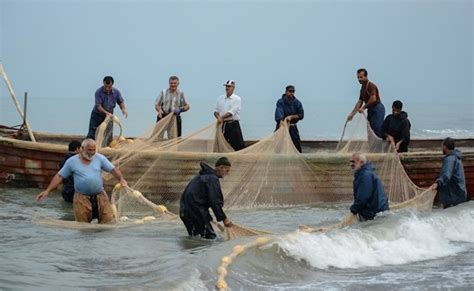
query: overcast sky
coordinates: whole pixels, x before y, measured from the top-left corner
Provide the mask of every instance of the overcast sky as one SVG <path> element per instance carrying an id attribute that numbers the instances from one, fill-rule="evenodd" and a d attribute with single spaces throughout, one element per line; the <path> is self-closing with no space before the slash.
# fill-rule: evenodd
<path id="1" fill-rule="evenodd" d="M 113 75 L 127 102 L 150 107 L 159 91 L 167 86 L 168 77 L 174 73 L 181 78 L 181 87 L 189 94 L 190 103 L 214 103 L 217 96 L 223 92 L 222 83 L 229 78 L 237 81 L 237 93 L 242 96 L 246 107 L 253 107 L 254 112 L 273 110 L 276 101 L 287 84 L 295 84 L 297 95 L 308 104 L 328 101 L 348 105 L 341 109 L 344 113 L 354 105 L 360 85 L 355 78 L 356 68 L 367 67 L 370 78 L 379 86 L 388 110 L 393 99 L 400 98 L 408 102 L 445 103 L 474 107 L 473 79 L 473 1 L 235 1 L 50 1 L 0 0 L 0 57 L 19 96 L 25 91 L 38 100 L 42 98 L 82 98 L 93 104 L 93 93 L 100 85 L 104 75 Z M 13 107 L 2 83 L 0 90 L 2 115 Z"/>

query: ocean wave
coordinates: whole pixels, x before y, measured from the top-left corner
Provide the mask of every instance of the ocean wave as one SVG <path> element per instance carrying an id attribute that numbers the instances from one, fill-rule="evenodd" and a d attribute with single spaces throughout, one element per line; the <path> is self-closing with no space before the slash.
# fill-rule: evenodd
<path id="1" fill-rule="evenodd" d="M 299 233 L 291 238 L 282 238 L 276 244 L 289 256 L 297 260 L 303 260 L 307 262 L 313 267 L 321 269 L 327 269 L 331 267 L 346 269 L 350 268 L 373 267 L 385 265 L 399 265 L 417 261 L 433 259 L 452 255 L 464 251 L 466 247 L 465 243 L 474 243 L 474 201 L 459 206 L 429 214 L 418 214 L 408 212 L 390 215 L 350 228 L 338 230 L 330 233 L 316 234 Z"/>
<path id="2" fill-rule="evenodd" d="M 412 129 L 411 133 L 413 138 L 443 138 L 447 137 L 460 138 L 470 138 L 474 137 L 474 130 L 462 129 L 451 129 L 447 128 L 449 129 Z"/>

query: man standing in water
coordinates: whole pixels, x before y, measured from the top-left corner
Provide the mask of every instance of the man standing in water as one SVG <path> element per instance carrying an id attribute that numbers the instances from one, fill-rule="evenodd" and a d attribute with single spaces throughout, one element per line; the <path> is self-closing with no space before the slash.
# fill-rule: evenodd
<path id="1" fill-rule="evenodd" d="M 191 180 L 185 189 L 181 197 L 180 206 L 180 217 L 184 224 L 190 236 L 195 236 L 199 235 L 203 238 L 208 239 L 215 239 L 216 235 L 210 223 L 212 219 L 208 209 L 211 208 L 218 221 L 223 221 L 224 226 L 228 227 L 232 226 L 232 222 L 227 218 L 222 208 L 224 204 L 223 196 L 219 179 L 225 177 L 230 172 L 231 164 L 226 157 L 221 157 L 216 161 L 214 170 L 207 163 L 201 162 L 201 169 L 198 175 Z"/>
<path id="2" fill-rule="evenodd" d="M 113 115 L 114 109 L 117 103 L 119 105 L 123 115 L 126 119 L 128 116 L 124 101 L 120 92 L 117 88 L 113 87 L 114 79 L 110 76 L 106 76 L 103 80 L 103 86 L 97 89 L 95 93 L 95 104 L 91 114 L 88 135 L 87 133 L 87 138 L 95 139 L 96 130 L 99 125 L 104 121 L 107 116 Z M 108 145 L 112 139 L 112 127 L 113 123 L 110 123 L 110 126 L 106 129 L 109 135 L 106 139 Z"/>
<path id="3" fill-rule="evenodd" d="M 377 213 L 389 210 L 388 199 L 381 181 L 375 172 L 375 169 L 372 164 L 368 162 L 365 155 L 358 153 L 354 153 L 351 157 L 350 166 L 354 173 L 353 189 L 354 197 L 354 201 L 349 210 L 355 215 L 357 214 L 360 221 L 372 220 L 376 215 Z"/>
<path id="4" fill-rule="evenodd" d="M 62 195 L 64 200 L 64 201 L 72 203 L 73 201 L 73 197 L 75 192 L 74 185 L 74 180 L 72 176 L 71 177 L 63 179 Z M 72 157 L 81 152 L 81 143 L 78 141 L 73 141 L 69 143 L 68 147 L 68 151 L 69 151 L 61 162 L 59 168 L 62 169 L 67 160 Z"/>
<path id="5" fill-rule="evenodd" d="M 300 101 L 296 98 L 295 93 L 295 87 L 289 84 L 286 88 L 285 92 L 279 100 L 277 101 L 275 113 L 276 131 L 280 126 L 281 122 L 285 122 L 289 124 L 289 132 L 292 140 L 297 150 L 301 153 L 302 151 L 300 142 L 300 138 L 298 129 L 296 123 L 304 118 L 304 112 L 303 107 Z"/>
<path id="6" fill-rule="evenodd" d="M 37 195 L 37 201 L 41 201 L 66 178 L 73 176 L 75 192 L 73 202 L 73 208 L 76 222 L 90 222 L 96 217 L 99 223 L 105 223 L 114 222 L 115 219 L 113 210 L 103 186 L 103 181 L 101 175 L 102 170 L 109 172 L 118 180 L 123 187 L 127 186 L 127 182 L 123 177 L 121 173 L 106 157 L 99 153 L 96 153 L 96 142 L 91 139 L 85 139 L 82 144 L 82 149 L 81 153 L 68 159 L 62 168 L 53 178 L 46 190 Z"/>
<path id="7" fill-rule="evenodd" d="M 176 115 L 177 129 L 177 134 L 180 138 L 182 131 L 182 124 L 181 113 L 188 111 L 190 107 L 186 100 L 184 93 L 178 89 L 179 83 L 179 78 L 176 76 L 171 76 L 169 79 L 169 88 L 162 91 L 158 97 L 155 103 L 155 108 L 157 112 L 157 122 L 169 114 L 172 113 Z M 168 137 L 170 137 L 170 133 L 168 130 Z"/>
<path id="8" fill-rule="evenodd" d="M 436 181 L 432 186 L 433 190 L 438 190 L 440 201 L 444 208 L 446 208 L 457 205 L 466 201 L 467 194 L 465 176 L 462 161 L 462 155 L 460 151 L 456 149 L 454 140 L 448 137 L 442 141 L 442 149 L 444 156 L 440 174 Z"/>
<path id="9" fill-rule="evenodd" d="M 354 116 L 357 112 L 363 113 L 365 109 L 368 109 L 368 114 L 367 118 L 370 124 L 372 129 L 376 135 L 380 138 L 382 138 L 382 125 L 384 120 L 385 114 L 385 107 L 381 102 L 378 89 L 376 85 L 368 79 L 368 73 L 366 69 L 362 68 L 357 71 L 357 77 L 359 82 L 362 86 L 361 87 L 359 99 L 356 103 L 354 108 L 352 112 L 348 115 L 347 120 L 348 122 L 351 121 Z"/>
<path id="10" fill-rule="evenodd" d="M 217 102 L 215 109 L 214 116 L 222 126 L 223 133 L 225 138 L 236 152 L 241 149 L 245 147 L 240 125 L 239 121 L 240 119 L 241 103 L 241 99 L 238 95 L 234 94 L 235 86 L 235 80 L 229 80 L 224 84 L 225 88 L 226 94 L 218 97 Z"/>

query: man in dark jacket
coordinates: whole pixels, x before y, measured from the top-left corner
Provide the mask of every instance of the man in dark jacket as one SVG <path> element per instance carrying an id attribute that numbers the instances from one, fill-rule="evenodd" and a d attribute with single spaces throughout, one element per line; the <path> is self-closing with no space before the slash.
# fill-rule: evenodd
<path id="1" fill-rule="evenodd" d="M 286 87 L 285 94 L 277 101 L 275 113 L 276 131 L 280 126 L 283 121 L 289 124 L 289 132 L 294 145 L 301 154 L 302 150 L 300 143 L 300 138 L 298 129 L 296 123 L 304 118 L 304 112 L 303 107 L 300 101 L 296 98 L 295 93 L 295 87 L 291 85 Z"/>
<path id="2" fill-rule="evenodd" d="M 393 144 L 398 152 L 407 152 L 410 139 L 410 129 L 411 125 L 408 119 L 408 114 L 404 111 L 402 111 L 403 104 L 400 100 L 393 101 L 392 110 L 392 114 L 388 115 L 385 119 L 382 126 L 382 135 L 383 139 Z"/>
<path id="3" fill-rule="evenodd" d="M 212 219 L 208 208 L 212 208 L 213 212 L 216 217 L 217 221 L 223 221 L 224 226 L 228 227 L 232 226 L 232 222 L 227 218 L 222 208 L 224 204 L 223 197 L 219 180 L 229 173 L 231 165 L 227 158 L 222 157 L 216 161 L 215 170 L 205 163 L 201 162 L 201 169 L 198 175 L 191 180 L 182 194 L 180 204 L 180 217 L 184 224 L 190 236 L 194 236 L 199 235 L 203 238 L 208 239 L 215 239 L 216 235 L 210 223 Z"/>
<path id="4" fill-rule="evenodd" d="M 349 210 L 354 214 L 358 214 L 360 221 L 372 220 L 376 215 L 377 213 L 389 210 L 388 200 L 381 181 L 374 171 L 375 169 L 371 164 L 367 162 L 365 155 L 356 153 L 351 156 L 350 165 L 354 172 L 353 190 L 354 192 L 354 201 Z"/>
<path id="5" fill-rule="evenodd" d="M 442 203 L 444 209 L 465 202 L 467 196 L 465 176 L 462 161 L 462 153 L 457 149 L 455 149 L 455 144 L 454 140 L 448 137 L 449 138 L 444 139 L 442 145 L 443 154 L 444 154 L 443 162 L 440 174 L 436 181 L 431 188 L 438 190 L 440 202 Z"/>
<path id="6" fill-rule="evenodd" d="M 63 179 L 62 195 L 64 200 L 64 201 L 72 203 L 75 191 L 74 184 L 74 180 L 72 176 L 68 178 Z M 77 154 L 80 153 L 81 149 L 81 143 L 78 141 L 73 141 L 69 143 L 68 148 L 68 153 L 67 153 L 62 161 L 59 166 L 60 170 L 62 168 L 68 159 Z"/>

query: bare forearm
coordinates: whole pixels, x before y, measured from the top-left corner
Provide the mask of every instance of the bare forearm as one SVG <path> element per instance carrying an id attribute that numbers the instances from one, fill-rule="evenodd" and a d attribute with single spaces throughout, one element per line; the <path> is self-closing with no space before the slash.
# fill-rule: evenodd
<path id="1" fill-rule="evenodd" d="M 362 101 L 360 100 L 358 100 L 355 105 L 353 110 L 352 110 L 351 114 L 355 114 L 360 108 L 362 105 Z"/>
<path id="2" fill-rule="evenodd" d="M 45 191 L 49 193 L 50 192 L 54 189 L 60 184 L 62 183 L 63 179 L 58 173 L 57 173 L 50 182 L 48 186 Z"/>
<path id="3" fill-rule="evenodd" d="M 106 115 L 109 114 L 111 114 L 105 110 L 102 106 L 103 105 L 98 104 L 100 105 L 97 105 L 97 110 L 102 113 Z"/>

